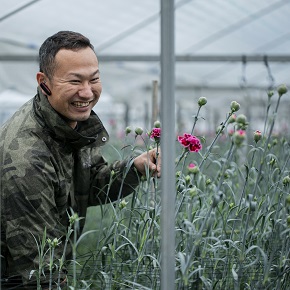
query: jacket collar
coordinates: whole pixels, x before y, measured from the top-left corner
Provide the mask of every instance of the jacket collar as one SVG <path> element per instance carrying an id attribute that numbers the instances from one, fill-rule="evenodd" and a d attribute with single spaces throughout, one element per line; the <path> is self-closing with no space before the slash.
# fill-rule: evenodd
<path id="1" fill-rule="evenodd" d="M 40 88 L 38 88 L 38 92 L 33 101 L 33 106 L 35 115 L 38 121 L 49 133 L 54 139 L 57 139 L 62 142 L 66 143 L 76 149 L 92 144 L 99 146 L 103 145 L 109 140 L 109 136 L 101 121 L 97 115 L 92 111 L 90 117 L 86 121 L 78 122 L 77 129 L 73 129 L 67 124 L 62 116 L 53 109 L 48 101 L 46 96 L 42 94 Z"/>

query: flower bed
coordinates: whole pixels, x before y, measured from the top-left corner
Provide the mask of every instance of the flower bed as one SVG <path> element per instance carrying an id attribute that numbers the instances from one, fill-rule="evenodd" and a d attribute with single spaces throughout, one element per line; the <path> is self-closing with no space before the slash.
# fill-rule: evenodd
<path id="1" fill-rule="evenodd" d="M 207 102 L 205 98 L 198 99 L 198 113 L 194 116 L 192 131 L 179 134 L 176 141 L 178 150 L 176 158 L 176 188 L 175 227 L 176 231 L 175 252 L 176 262 L 175 289 L 290 289 L 290 240 L 289 236 L 290 224 L 290 205 L 289 136 L 272 136 L 281 97 L 288 92 L 286 86 L 280 86 L 277 91 L 277 101 L 273 101 L 274 92 L 268 92 L 268 103 L 264 128 L 252 128 L 244 114 L 238 114 L 240 106 L 236 101 L 230 104 L 228 113 L 210 142 L 208 137 L 194 135 L 199 122 L 204 120 L 200 115 Z M 161 258 L 160 249 L 161 238 L 160 229 L 160 215 L 162 208 L 160 194 L 159 180 L 148 173 L 131 196 L 118 202 L 91 209 L 87 217 L 86 230 L 93 230 L 80 237 L 78 250 L 79 254 L 77 267 L 71 269 L 68 283 L 77 278 L 78 289 L 160 289 Z M 162 125 L 158 122 L 146 135 L 142 128 L 131 129 L 127 128 L 124 149 L 120 155 L 126 155 L 138 150 L 146 150 L 154 146 L 160 147 L 162 143 Z"/>

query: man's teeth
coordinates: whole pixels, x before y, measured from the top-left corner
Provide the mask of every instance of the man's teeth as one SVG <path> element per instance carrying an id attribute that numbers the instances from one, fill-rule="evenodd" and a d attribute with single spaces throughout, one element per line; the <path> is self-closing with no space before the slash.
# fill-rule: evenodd
<path id="1" fill-rule="evenodd" d="M 89 102 L 73 102 L 73 105 L 77 107 L 85 107 L 89 105 Z"/>

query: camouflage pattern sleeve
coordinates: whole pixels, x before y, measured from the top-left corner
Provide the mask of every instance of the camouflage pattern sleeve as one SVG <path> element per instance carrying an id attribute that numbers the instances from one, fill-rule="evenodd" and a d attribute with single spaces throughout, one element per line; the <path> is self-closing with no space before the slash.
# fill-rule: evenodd
<path id="1" fill-rule="evenodd" d="M 87 201 L 89 206 L 97 205 L 115 201 L 119 198 L 124 197 L 132 193 L 140 181 L 141 175 L 135 168 L 133 164 L 133 158 L 121 161 L 116 161 L 112 164 L 109 165 L 102 155 L 100 153 L 100 148 L 92 148 L 88 151 L 83 150 L 78 157 L 79 158 L 77 162 L 74 163 L 83 167 L 75 169 L 80 175 L 81 171 L 83 175 L 79 177 L 75 184 L 75 190 L 77 194 L 77 199 L 82 199 L 82 194 L 78 194 L 86 187 L 89 194 L 89 196 Z M 85 174 L 86 170 L 90 170 L 90 174 Z M 77 201 L 81 204 L 80 200 Z"/>
<path id="2" fill-rule="evenodd" d="M 117 161 L 107 167 L 106 162 L 102 163 L 96 168 L 94 168 L 95 174 L 92 175 L 91 198 L 95 199 L 98 204 L 101 204 L 115 201 L 128 195 L 133 192 L 140 182 L 141 175 L 135 168 L 133 164 L 133 159 L 127 159 L 129 160 Z"/>
<path id="3" fill-rule="evenodd" d="M 38 270 L 39 264 L 39 245 L 36 244 L 41 242 L 45 227 L 47 232 L 47 237 L 52 239 L 62 237 L 65 233 L 65 227 L 60 223 L 61 215 L 65 214 L 64 206 L 67 201 L 67 196 L 62 196 L 61 186 L 65 186 L 64 181 L 59 179 L 57 164 L 53 160 L 48 150 L 43 150 L 43 144 L 40 143 L 30 147 L 24 144 L 30 140 L 18 138 L 9 144 L 9 150 L 5 151 L 1 176 L 2 182 L 1 187 L 1 206 L 2 224 L 6 237 L 6 245 L 9 252 L 8 259 L 12 260 L 9 274 L 14 274 L 21 275 L 24 281 L 28 281 L 31 270 Z M 62 251 L 61 247 L 57 247 L 55 254 L 55 258 L 60 258 Z M 43 265 L 47 266 L 48 262 L 48 257 L 44 260 Z M 25 152 L 23 152 L 24 148 L 30 148 Z"/>

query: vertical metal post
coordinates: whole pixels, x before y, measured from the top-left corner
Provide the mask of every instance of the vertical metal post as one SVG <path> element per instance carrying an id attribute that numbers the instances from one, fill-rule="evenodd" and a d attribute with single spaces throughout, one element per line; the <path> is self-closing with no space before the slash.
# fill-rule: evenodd
<path id="1" fill-rule="evenodd" d="M 158 98 L 158 81 L 154 79 L 153 84 L 152 102 L 152 110 L 151 125 L 153 128 L 154 122 L 158 120 L 159 109 Z"/>
<path id="2" fill-rule="evenodd" d="M 174 0 L 161 0 L 161 110 L 162 136 L 161 142 L 162 156 L 162 163 L 161 198 L 162 209 L 161 216 L 161 290 L 173 290 L 175 287 L 174 283 L 175 281 L 175 211 L 175 159 L 176 154 L 175 149 L 175 88 L 175 63 L 174 40 Z"/>

